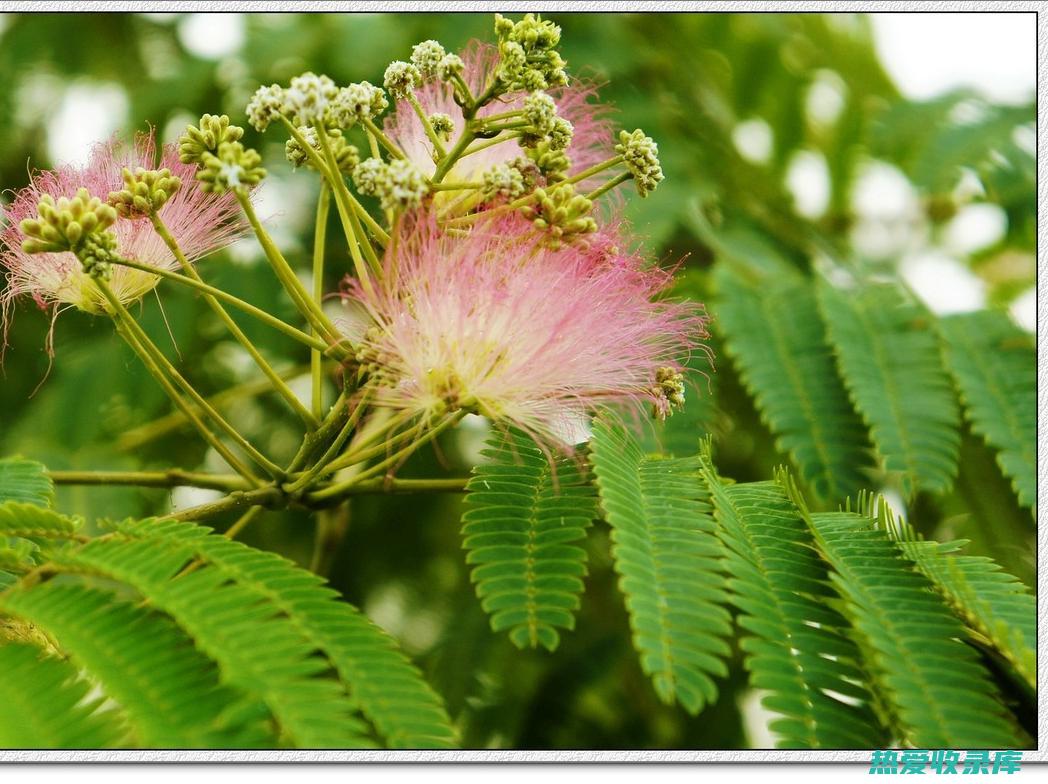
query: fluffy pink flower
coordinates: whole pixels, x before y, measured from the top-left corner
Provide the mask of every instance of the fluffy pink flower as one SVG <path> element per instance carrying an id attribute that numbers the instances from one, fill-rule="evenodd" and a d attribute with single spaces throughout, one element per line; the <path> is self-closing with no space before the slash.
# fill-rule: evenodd
<path id="1" fill-rule="evenodd" d="M 571 161 L 571 174 L 614 156 L 612 125 L 606 118 L 607 108 L 592 102 L 596 94 L 595 86 L 573 79 L 567 86 L 547 90 L 558 106 L 558 115 L 572 123 L 574 130 L 572 141 L 566 151 Z M 386 121 L 384 131 L 427 176 L 435 171 L 431 144 L 416 113 L 407 101 L 401 100 Z M 478 182 L 483 172 L 497 164 L 508 163 L 524 154 L 515 141 L 510 140 L 469 155 L 457 162 L 449 173 L 448 180 L 459 182 Z M 463 78 L 474 95 L 481 94 L 498 61 L 497 48 L 474 41 L 462 54 L 464 65 Z M 430 82 L 415 90 L 416 97 L 427 114 L 442 113 L 451 117 L 455 123 L 455 137 L 461 132 L 463 123 L 462 109 L 454 102 L 452 89 L 444 82 Z M 527 92 L 518 92 L 506 96 L 480 109 L 477 116 L 482 117 L 523 108 Z"/>
<path id="2" fill-rule="evenodd" d="M 112 141 L 97 144 L 86 167 L 67 166 L 34 174 L 29 185 L 16 193 L 11 204 L 2 211 L 8 225 L 0 233 L 0 265 L 6 272 L 7 284 L 0 296 L 5 332 L 14 299 L 29 294 L 41 308 L 54 308 L 56 312 L 70 305 L 91 313 L 100 312 L 104 298 L 71 252 L 27 254 L 20 248 L 24 238 L 18 226 L 22 219 L 36 217 L 36 207 L 44 193 L 53 197 L 72 196 L 82 187 L 103 200 L 123 186 L 121 172 L 124 167 L 152 169 L 157 166 L 154 133 L 138 134 L 131 146 Z M 159 168 L 167 168 L 182 179 L 182 185 L 158 212 L 188 259 L 194 261 L 234 241 L 247 227 L 240 216 L 234 194 L 209 194 L 200 189 L 194 178 L 196 167 L 181 163 L 174 144 L 163 148 Z M 125 258 L 163 269 L 177 269 L 177 261 L 147 219 L 134 220 L 119 218 L 112 228 L 118 239 L 117 252 Z M 115 266 L 110 286 L 122 302 L 133 302 L 158 285 L 159 277 L 138 270 Z"/>
<path id="3" fill-rule="evenodd" d="M 657 300 L 671 280 L 671 274 L 620 250 L 621 244 L 609 240 L 548 250 L 526 221 L 517 215 L 483 222 L 466 236 L 443 233 L 429 214 L 403 221 L 386 255 L 382 281 L 371 290 L 349 279 L 346 297 L 363 308 L 369 328 L 360 339 L 364 357 L 373 360 L 378 371 L 374 391 L 376 404 L 429 418 L 459 407 L 476 411 L 499 423 L 515 425 L 547 445 L 570 448 L 566 435 L 598 404 L 660 402 L 654 383 L 659 368 L 680 369 L 693 350 L 707 351 L 699 341 L 707 336 L 705 315 L 700 305 Z"/>

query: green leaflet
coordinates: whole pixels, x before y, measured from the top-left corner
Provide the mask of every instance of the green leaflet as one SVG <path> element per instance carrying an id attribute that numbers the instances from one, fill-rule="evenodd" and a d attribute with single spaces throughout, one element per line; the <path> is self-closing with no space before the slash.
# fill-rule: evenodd
<path id="1" fill-rule="evenodd" d="M 844 292 L 821 278 L 817 285 L 819 303 L 838 361 L 841 374 L 856 406 L 870 428 L 872 440 L 888 471 L 901 471 L 906 492 L 910 495 L 919 489 L 945 493 L 950 488 L 957 471 L 960 420 L 957 403 L 941 361 L 937 337 L 931 325 L 931 318 L 916 302 L 906 299 L 897 285 L 865 282 L 860 288 Z"/>
<path id="2" fill-rule="evenodd" d="M 10 458 L 0 459 L 0 504 L 10 501 L 22 502 L 48 508 L 53 500 L 54 490 L 52 482 L 42 464 L 20 458 Z"/>
<path id="3" fill-rule="evenodd" d="M 74 666 L 57 658 L 44 656 L 40 650 L 30 645 L 7 644 L 0 646 L 0 730 L 0 747 L 9 749 L 26 748 L 109 748 L 119 745 L 123 731 L 112 712 L 98 712 L 100 700 L 83 701 L 92 684 L 80 678 Z"/>
<path id="4" fill-rule="evenodd" d="M 743 382 L 754 398 L 762 418 L 776 436 L 778 448 L 789 454 L 799 473 L 815 495 L 822 500 L 841 501 L 867 484 L 866 476 L 871 465 L 867 435 L 863 423 L 854 410 L 838 374 L 817 309 L 810 281 L 786 270 L 751 279 L 737 266 L 720 262 L 715 271 L 717 290 L 716 323 L 725 335 L 727 351 L 737 366 Z"/>
<path id="5" fill-rule="evenodd" d="M 574 543 L 585 539 L 586 529 L 596 515 L 595 495 L 576 459 L 548 456 L 525 434 L 511 431 L 504 436 L 494 435 L 485 454 L 492 462 L 476 467 L 469 484 L 462 529 L 468 564 L 474 565 L 471 576 L 484 609 L 490 616 L 493 631 L 508 631 L 511 640 L 518 648 L 543 646 L 552 652 L 559 644 L 558 628 L 573 629 L 586 569 L 586 551 Z"/>
<path id="6" fill-rule="evenodd" d="M 939 320 L 947 366 L 954 377 L 973 429 L 998 451 L 997 460 L 1003 471 L 1012 481 L 1020 503 L 1034 511 L 1036 498 L 1036 443 L 1037 439 L 1036 360 L 1032 339 L 1012 323 L 1006 314 L 993 311 L 981 311 L 944 317 Z"/>
<path id="7" fill-rule="evenodd" d="M 828 582 L 826 567 L 814 548 L 812 537 L 799 512 L 776 482 L 725 484 L 707 467 L 704 473 L 710 489 L 726 551 L 725 563 L 732 602 L 740 612 L 738 623 L 745 635 L 741 641 L 753 687 L 769 691 L 762 705 L 784 717 L 771 721 L 770 728 L 780 735 L 778 746 L 786 748 L 878 748 L 889 741 L 870 706 L 871 701 L 859 663 L 861 653 L 849 637 L 849 623 L 832 606 L 839 598 Z"/>
<path id="8" fill-rule="evenodd" d="M 919 748 L 1021 748 L 1028 742 L 1000 701 L 997 691 L 974 650 L 961 640 L 965 632 L 924 575 L 912 568 L 885 532 L 876 528 L 868 517 L 851 512 L 812 514 L 802 510 L 820 549 L 833 568 L 830 578 L 847 603 L 847 614 L 861 637 L 875 685 L 894 708 L 903 741 Z"/>
<path id="9" fill-rule="evenodd" d="M 640 655 L 642 670 L 651 677 L 660 699 L 668 703 L 675 699 L 693 715 L 717 698 L 717 688 L 711 676 L 725 676 L 732 622 L 726 608 L 727 584 L 722 569 L 723 547 L 717 537 L 706 490 L 699 477 L 699 459 L 665 459 L 645 458 L 636 440 L 621 426 L 599 417 L 594 423 L 591 444 L 593 466 L 605 517 L 612 529 L 612 552 L 629 615 L 634 643 Z"/>
<path id="10" fill-rule="evenodd" d="M 211 571 L 236 582 L 244 592 L 269 605 L 275 613 L 285 617 L 293 630 L 310 646 L 326 655 L 349 691 L 351 702 L 373 725 L 384 745 L 393 748 L 442 748 L 455 746 L 455 735 L 439 697 L 427 685 L 416 668 L 399 651 L 392 640 L 315 575 L 278 556 L 211 533 L 205 528 L 187 524 L 144 521 L 122 524 L 119 532 L 147 543 L 163 543 L 172 547 L 186 546 L 208 566 L 200 571 Z"/>
<path id="11" fill-rule="evenodd" d="M 271 746 L 276 741 L 271 728 L 263 724 L 270 717 L 263 707 L 246 705 L 242 694 L 220 686 L 216 665 L 196 650 L 191 640 L 166 616 L 128 602 L 107 591 L 76 585 L 45 583 L 28 589 L 16 590 L 0 598 L 0 608 L 46 630 L 66 653 L 98 682 L 104 692 L 118 704 L 136 746 L 148 748 L 234 748 Z"/>

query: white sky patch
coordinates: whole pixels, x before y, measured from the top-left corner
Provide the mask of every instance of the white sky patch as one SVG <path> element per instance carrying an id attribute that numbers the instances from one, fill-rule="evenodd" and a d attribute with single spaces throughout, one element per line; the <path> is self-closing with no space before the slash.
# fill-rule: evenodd
<path id="1" fill-rule="evenodd" d="M 873 26 L 876 49 L 881 63 L 903 93 L 912 99 L 925 100 L 953 89 L 964 87 L 974 88 L 990 100 L 1020 104 L 1033 98 L 1036 80 L 1036 16 L 1032 13 L 873 13 L 869 15 Z"/>
<path id="2" fill-rule="evenodd" d="M 835 72 L 827 70 L 820 70 L 817 74 L 808 91 L 805 102 L 805 108 L 807 116 L 814 125 L 821 127 L 828 127 L 835 124 L 845 106 L 847 88 L 842 78 Z"/>
<path id="3" fill-rule="evenodd" d="M 128 109 L 128 100 L 123 88 L 113 83 L 85 83 L 73 84 L 65 93 L 57 109 L 47 123 L 47 151 L 51 162 L 56 165 L 70 164 L 83 165 L 89 160 L 92 144 L 108 139 L 111 134 L 125 126 Z"/>
<path id="4" fill-rule="evenodd" d="M 907 257 L 902 262 L 900 272 L 905 281 L 930 310 L 941 315 L 978 310 L 986 306 L 986 295 L 984 282 L 959 261 L 941 251 L 932 250 Z"/>
<path id="5" fill-rule="evenodd" d="M 200 58 L 213 60 L 236 53 L 243 45 L 245 38 L 245 20 L 243 14 L 227 13 L 199 13 L 188 15 L 178 23 L 178 38 L 187 51 Z"/>
<path id="6" fill-rule="evenodd" d="M 773 132 L 768 123 L 758 117 L 738 123 L 734 128 L 732 134 L 733 143 L 742 157 L 751 162 L 761 164 L 770 160 L 773 149 Z"/>
<path id="7" fill-rule="evenodd" d="M 798 213 L 810 219 L 816 219 L 823 215 L 828 207 L 831 194 L 829 170 L 824 156 L 820 153 L 808 150 L 800 150 L 791 157 L 786 174 L 786 186 L 794 198 L 795 207 Z"/>

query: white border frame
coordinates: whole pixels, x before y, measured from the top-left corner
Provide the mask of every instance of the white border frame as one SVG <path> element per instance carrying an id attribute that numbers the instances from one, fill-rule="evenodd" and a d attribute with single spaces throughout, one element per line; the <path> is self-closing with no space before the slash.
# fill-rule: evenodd
<path id="1" fill-rule="evenodd" d="M 1038 192 L 1038 315 L 1048 312 L 1048 291 L 1039 285 L 1048 268 L 1048 261 L 1041 249 L 1048 248 L 1048 227 L 1041 219 L 1041 208 L 1048 200 L 1048 122 L 1041 110 L 1048 95 L 1048 81 L 1040 78 L 1048 56 L 1048 7 L 1036 2 L 849 2 L 830 0 L 807 2 L 743 1 L 711 2 L 663 2 L 618 0 L 565 2 L 507 0 L 503 2 L 395 0 L 384 2 L 297 0 L 278 2 L 252 2 L 248 0 L 178 0 L 160 3 L 141 0 L 104 1 L 0 0 L 0 12 L 129 12 L 162 10 L 166 12 L 262 12 L 280 10 L 299 12 L 519 12 L 754 12 L 977 12 L 1037 12 L 1044 7 L 1045 17 L 1037 16 L 1038 117 L 1037 122 Z M 53 762 L 136 763 L 150 762 L 190 763 L 496 763 L 623 763 L 727 763 L 869 763 L 870 751 L 705 750 L 533 751 L 497 750 L 426 751 L 318 750 L 99 750 L 69 751 L 0 749 L 0 763 Z M 1048 762 L 1048 700 L 1044 672 L 1048 650 L 1048 635 L 1038 634 L 1038 749 L 1023 754 L 1023 762 Z M 1048 338 L 1048 324 L 1038 319 L 1038 434 L 1044 433 L 1048 417 L 1048 358 L 1041 350 Z M 1038 512 L 1048 509 L 1048 440 L 1038 439 Z M 1038 579 L 1038 631 L 1048 626 L 1048 581 Z M 1038 530 L 1039 579 L 1042 555 L 1048 547 L 1048 528 Z"/>

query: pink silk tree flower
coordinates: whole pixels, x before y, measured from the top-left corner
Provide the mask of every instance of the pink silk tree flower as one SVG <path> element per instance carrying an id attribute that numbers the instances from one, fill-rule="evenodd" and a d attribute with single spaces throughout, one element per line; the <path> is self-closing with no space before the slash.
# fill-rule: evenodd
<path id="1" fill-rule="evenodd" d="M 0 297 L 6 331 L 13 302 L 22 295 L 30 295 L 41 309 L 53 309 L 54 316 L 69 305 L 90 313 L 100 313 L 105 299 L 72 252 L 27 254 L 22 249 L 23 235 L 18 225 L 24 218 L 35 218 L 41 196 L 71 197 L 82 187 L 105 202 L 110 193 L 124 187 L 121 170 L 157 167 L 155 133 L 138 134 L 130 146 L 114 140 L 96 144 L 86 167 L 66 166 L 33 174 L 29 185 L 18 192 L 2 212 L 7 225 L 0 230 L 0 266 L 6 271 L 7 283 Z M 195 180 L 196 166 L 180 163 L 176 146 L 167 144 L 161 152 L 159 167 L 168 169 L 183 183 L 157 212 L 189 261 L 194 261 L 234 241 L 247 227 L 232 193 L 218 195 L 204 192 Z M 126 259 L 162 269 L 178 269 L 177 261 L 148 219 L 119 217 L 111 229 L 117 237 L 117 253 Z M 114 265 L 109 286 L 123 303 L 136 301 L 155 287 L 160 278 L 145 271 Z"/>
<path id="2" fill-rule="evenodd" d="M 658 413 L 666 408 L 665 380 L 678 374 L 693 351 L 709 353 L 705 345 L 707 318 L 701 305 L 660 300 L 673 275 L 621 251 L 613 241 L 566 245 L 555 251 L 545 247 L 528 222 L 517 215 L 482 222 L 467 235 L 442 232 L 431 215 L 424 213 L 403 221 L 385 256 L 382 281 L 367 287 L 349 278 L 344 296 L 363 313 L 358 356 L 369 377 L 375 404 L 429 419 L 457 409 L 483 414 L 498 424 L 518 427 L 546 446 L 571 451 L 567 436 L 598 404 L 651 403 Z"/>
<path id="3" fill-rule="evenodd" d="M 563 87 L 554 87 L 546 91 L 555 101 L 558 115 L 572 124 L 574 131 L 571 142 L 565 151 L 571 160 L 569 176 L 614 156 L 612 125 L 607 119 L 608 107 L 593 103 L 597 89 L 591 84 L 575 79 Z M 386 120 L 383 130 L 403 151 L 410 162 L 428 176 L 434 173 L 433 149 L 418 116 L 408 101 L 398 100 L 395 111 Z M 507 164 L 522 156 L 524 152 L 513 139 L 470 154 L 457 161 L 447 176 L 450 182 L 480 182 L 484 172 L 499 164 Z M 442 114 L 449 116 L 454 124 L 452 140 L 463 130 L 462 108 L 454 101 L 452 88 L 447 82 L 431 81 L 415 89 L 415 96 L 427 115 Z M 462 54 L 464 80 L 475 96 L 482 93 L 498 63 L 498 50 L 493 46 L 474 41 Z M 508 95 L 481 108 L 476 117 L 481 118 L 524 108 L 527 92 L 519 91 Z"/>

